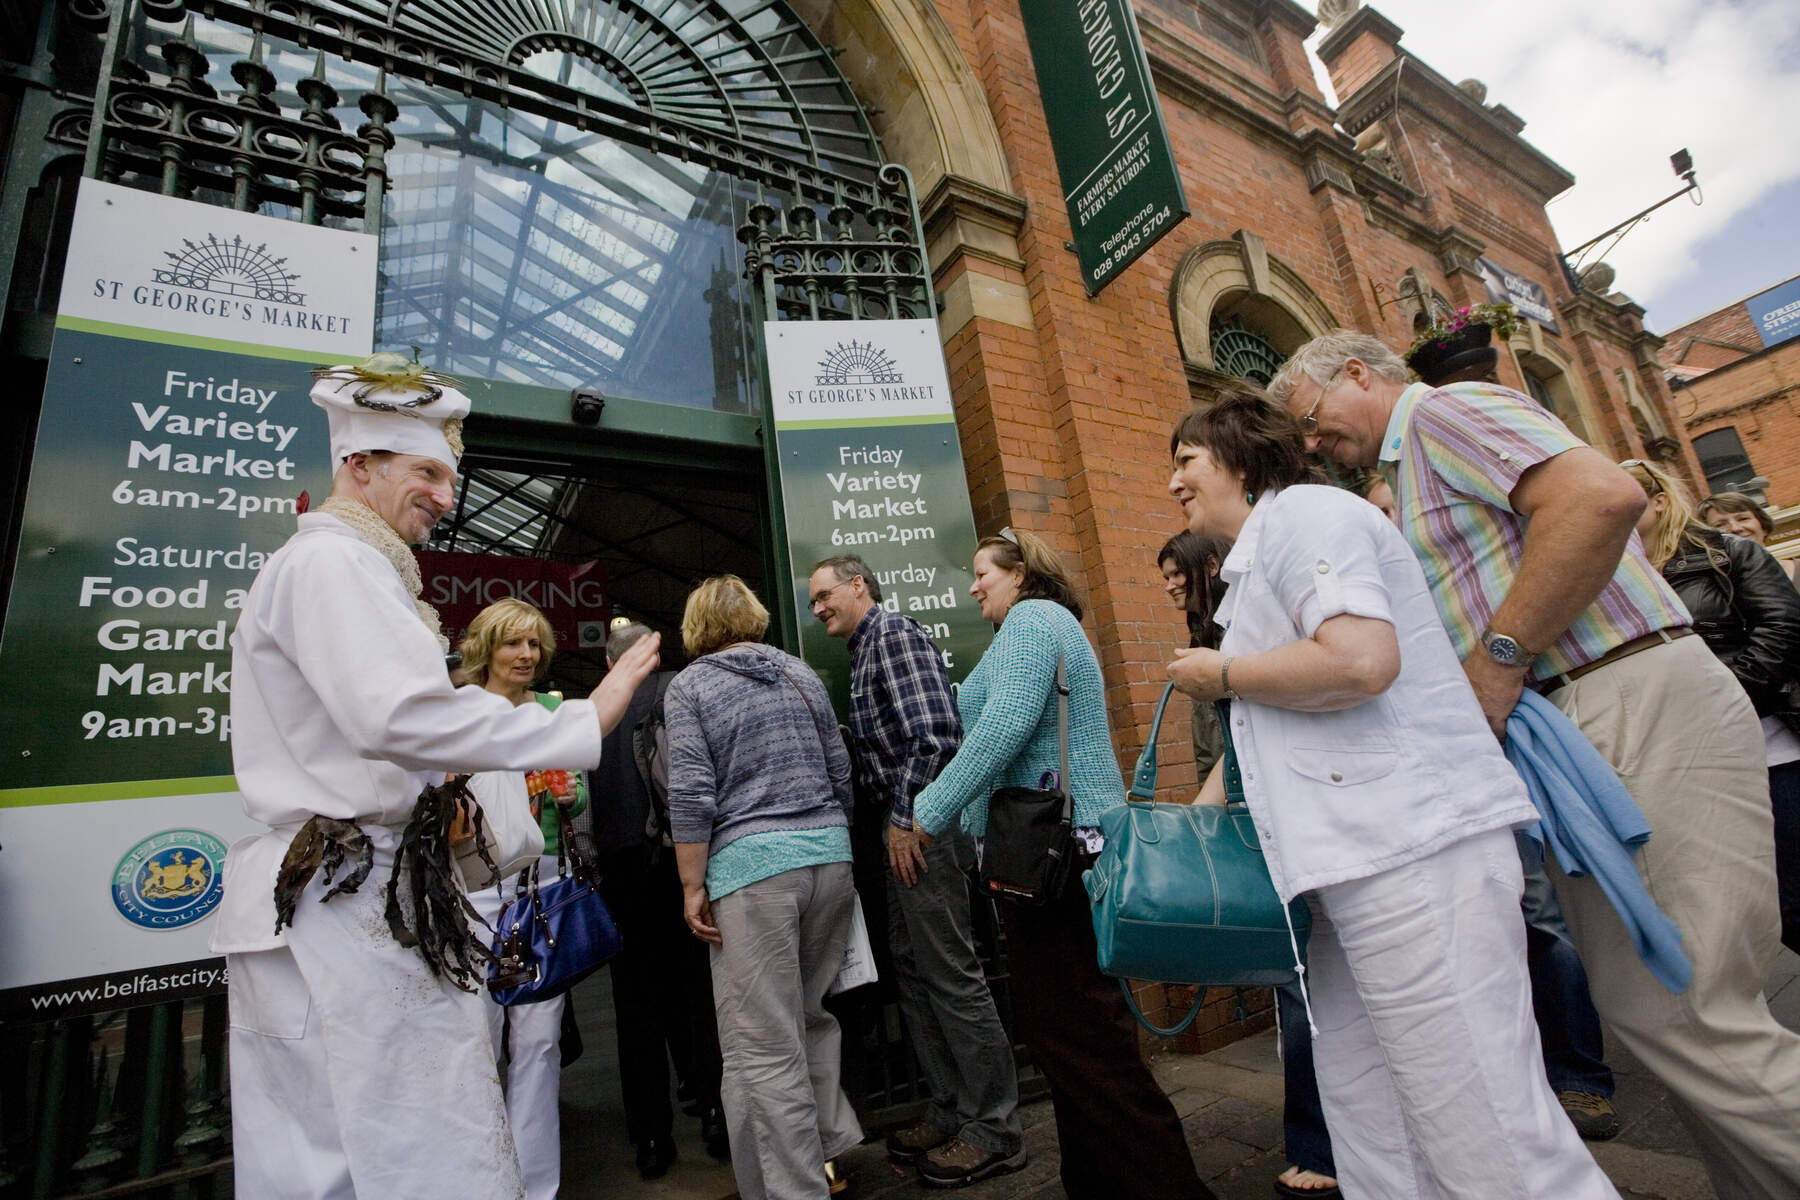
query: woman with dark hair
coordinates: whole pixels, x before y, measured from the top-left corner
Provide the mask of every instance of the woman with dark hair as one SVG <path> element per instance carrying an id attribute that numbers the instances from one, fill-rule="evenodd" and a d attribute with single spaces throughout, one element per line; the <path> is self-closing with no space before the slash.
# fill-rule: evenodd
<path id="1" fill-rule="evenodd" d="M 1774 523 L 1766 509 L 1749 496 L 1740 492 L 1728 491 L 1706 498 L 1699 503 L 1695 516 L 1699 522 L 1715 529 L 1749 539 L 1760 546 L 1766 546 L 1768 537 L 1774 532 Z"/>
<path id="2" fill-rule="evenodd" d="M 1339 1196 L 1329 1136 L 1318 1092 L 1303 999 L 1296 983 L 1276 988 L 1276 1003 L 1284 1078 L 1284 1141 L 1289 1164 L 1273 1183 L 1277 1195 L 1332 1200 Z M 1170 598 L 1186 612 L 1191 647 L 1217 648 L 1222 631 L 1213 619 L 1227 588 L 1217 576 L 1231 548 L 1230 540 L 1183 531 L 1167 541 L 1159 553 L 1159 564 Z M 1192 736 L 1198 777 L 1203 781 L 1223 754 L 1224 739 L 1218 704 L 1192 700 Z"/>
<path id="3" fill-rule="evenodd" d="M 1124 801 L 1124 788 L 1112 746 L 1098 661 L 1079 623 L 1082 607 L 1056 552 L 1030 533 L 1007 530 L 978 544 L 970 593 L 998 632 L 959 690 L 957 701 L 965 733 L 956 755 L 914 800 L 915 825 L 925 835 L 940 834 L 956 818 L 978 839 L 986 834 L 988 796 L 1002 786 L 1038 787 L 1043 774 L 1058 770 L 1059 750 L 1056 666 L 1063 662 L 1067 683 L 1069 780 L 1076 838 L 1069 884 L 1043 908 L 1001 902 L 1019 1033 L 1050 1087 L 1060 1148 L 1063 1187 L 1072 1200 L 1202 1200 L 1215 1196 L 1198 1177 L 1177 1114 L 1139 1054 L 1137 1028 L 1115 981 L 1100 974 L 1088 900 L 1078 880 L 1100 850 L 1099 813 Z"/>
<path id="4" fill-rule="evenodd" d="M 1308 951 L 1315 1066 L 1344 1193 L 1376 1197 L 1434 1195 L 1483 1200 L 1616 1200 L 1617 1195 L 1560 1109 L 1542 1069 L 1519 912 L 1523 881 L 1511 829 L 1537 821 L 1537 812 L 1490 730 L 1439 618 L 1421 567 L 1398 530 L 1376 508 L 1346 490 L 1314 485 L 1297 419 L 1259 393 L 1240 389 L 1185 417 L 1170 437 L 1174 469 L 1169 488 L 1193 531 L 1234 540 L 1220 577 L 1230 586 L 1218 617 L 1226 632 L 1218 649 L 1181 650 L 1169 674 L 1197 700 L 1231 699 L 1228 734 L 1241 768 L 1243 790 L 1280 898 L 1304 897 L 1314 919 Z M 1215 769 L 1201 795 L 1206 802 L 1224 802 L 1223 772 Z"/>
<path id="5" fill-rule="evenodd" d="M 1218 581 L 1218 573 L 1231 544 L 1222 538 L 1203 537 L 1184 530 L 1168 540 L 1158 554 L 1158 565 L 1165 582 L 1165 591 L 1173 602 L 1185 612 L 1191 646 L 1216 646 L 1220 632 L 1211 620 L 1223 595 L 1223 587 Z"/>
<path id="6" fill-rule="evenodd" d="M 1168 540 L 1158 554 L 1158 564 L 1169 598 L 1185 612 L 1190 646 L 1217 646 L 1220 632 L 1212 620 L 1224 590 L 1216 576 L 1231 545 L 1223 539 L 1202 537 L 1185 530 Z M 1222 735 L 1215 706 L 1197 702 L 1192 705 L 1191 729 L 1196 768 L 1202 780 L 1222 752 Z"/>
<path id="7" fill-rule="evenodd" d="M 1738 679 L 1754 705 L 1764 733 L 1774 824 L 1778 893 L 1783 945 L 1800 953 L 1800 736 L 1800 597 L 1775 558 L 1757 542 L 1701 524 L 1682 484 L 1662 468 L 1636 459 L 1621 464 L 1645 490 L 1650 500 L 1636 526 L 1648 558 L 1662 573 L 1692 615 L 1694 630 Z"/>

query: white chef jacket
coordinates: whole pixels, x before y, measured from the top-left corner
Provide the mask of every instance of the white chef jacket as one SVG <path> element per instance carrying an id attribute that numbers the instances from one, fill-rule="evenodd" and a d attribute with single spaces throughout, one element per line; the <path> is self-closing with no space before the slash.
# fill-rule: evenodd
<path id="1" fill-rule="evenodd" d="M 337 519 L 320 512 L 300 516 L 298 532 L 268 561 L 253 585 L 233 636 L 231 704 L 234 769 L 246 813 L 271 829 L 239 840 L 227 854 L 225 885 L 210 945 L 216 953 L 236 953 L 275 948 L 287 935 L 274 933 L 273 883 L 282 858 L 299 827 L 314 814 L 359 822 L 376 843 L 378 870 L 367 886 L 386 883 L 386 864 L 422 788 L 453 771 L 589 769 L 599 761 L 602 740 L 593 708 L 587 701 L 567 701 L 553 711 L 536 704 L 516 706 L 482 688 L 451 686 L 439 644 L 425 626 L 393 566 Z"/>
<path id="2" fill-rule="evenodd" d="M 1401 672 L 1384 693 L 1348 709 L 1313 714 L 1241 700 L 1233 701 L 1230 732 L 1242 771 L 1244 792 L 1278 893 L 1285 902 L 1298 894 L 1391 869 L 1477 833 L 1538 820 L 1526 790 L 1492 734 L 1442 625 L 1419 564 L 1401 534 L 1374 506 L 1340 488 L 1302 485 L 1263 495 L 1255 505 L 1219 574 L 1229 586 L 1216 619 L 1226 629 L 1220 651 L 1232 657 L 1270 650 L 1313 635 L 1326 619 L 1345 614 L 1385 621 L 1395 628 L 1401 655 Z"/>

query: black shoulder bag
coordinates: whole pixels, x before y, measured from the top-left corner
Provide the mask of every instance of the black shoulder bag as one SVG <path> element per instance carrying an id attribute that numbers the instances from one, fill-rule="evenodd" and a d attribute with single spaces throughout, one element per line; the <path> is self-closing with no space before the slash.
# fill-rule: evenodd
<path id="1" fill-rule="evenodd" d="M 1058 709 L 1059 771 L 1045 773 L 1037 788 L 1009 787 L 996 790 L 990 799 L 979 874 L 980 888 L 989 896 L 1028 906 L 1043 907 L 1058 898 L 1066 885 L 1073 859 L 1072 802 L 1069 779 L 1069 688 L 1064 664 L 1059 654 L 1055 677 Z"/>

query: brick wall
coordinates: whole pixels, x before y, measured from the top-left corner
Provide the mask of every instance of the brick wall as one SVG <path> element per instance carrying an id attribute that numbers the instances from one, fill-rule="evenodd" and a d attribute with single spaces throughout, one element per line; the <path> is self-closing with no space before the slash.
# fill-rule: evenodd
<path id="1" fill-rule="evenodd" d="M 1372 281 L 1391 302 L 1401 276 L 1413 268 L 1455 304 L 1486 299 L 1480 278 L 1467 269 L 1446 273 L 1431 231 L 1480 223 L 1494 241 L 1485 252 L 1569 298 L 1554 270 L 1555 243 L 1541 198 L 1448 123 L 1404 117 L 1420 202 L 1406 208 L 1390 198 L 1391 217 L 1374 212 L 1370 196 L 1307 183 L 1306 139 L 1330 128 L 1301 52 L 1302 29 L 1247 2 L 1241 6 L 1259 31 L 1266 68 L 1211 44 L 1200 31 L 1150 6 L 1138 14 L 1159 75 L 1162 108 L 1192 214 L 1095 298 L 1086 297 L 1074 252 L 1065 248 L 1071 232 L 1019 8 L 1008 0 L 936 0 L 939 10 L 979 80 L 1001 134 L 1015 194 L 1026 203 L 1018 272 L 966 257 L 938 282 L 942 289 L 962 270 L 993 271 L 1025 287 L 1030 306 L 1030 329 L 976 318 L 946 345 L 978 530 L 986 534 L 1006 523 L 1043 533 L 1063 554 L 1091 604 L 1087 625 L 1099 651 L 1121 767 L 1134 759 L 1185 626 L 1162 592 L 1153 554 L 1181 523 L 1166 494 L 1168 430 L 1192 402 L 1171 312 L 1170 282 L 1188 250 L 1249 230 L 1314 292 L 1337 323 L 1374 333 L 1403 351 L 1412 338 L 1410 306 L 1376 303 Z M 1662 386 L 1659 372 L 1645 372 L 1630 344 L 1634 328 L 1605 328 L 1611 308 L 1555 339 L 1597 407 L 1595 440 L 1614 457 L 1643 454 L 1643 440 L 1623 406 L 1618 371 L 1634 374 L 1647 392 Z M 1182 699 L 1159 747 L 1163 780 L 1177 796 L 1197 787 Z M 1344 54 L 1382 60 L 1378 46 L 1358 40 Z M 1523 388 L 1511 356 L 1502 355 L 1502 380 Z"/>
<path id="2" fill-rule="evenodd" d="M 1685 434 L 1690 440 L 1712 430 L 1734 427 L 1757 473 L 1771 480 L 1765 496 L 1772 507 L 1786 508 L 1800 503 L 1800 338 L 1754 353 L 1702 375 L 1674 394 L 1685 420 Z M 1697 493 L 1707 494 L 1703 481 Z M 1671 349 L 1679 343 L 1671 334 Z"/>

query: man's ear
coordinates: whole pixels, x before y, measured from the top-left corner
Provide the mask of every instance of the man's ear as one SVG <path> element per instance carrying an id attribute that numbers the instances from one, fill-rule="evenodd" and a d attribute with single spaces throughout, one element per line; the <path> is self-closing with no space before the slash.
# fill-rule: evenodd
<path id="1" fill-rule="evenodd" d="M 344 460 L 344 465 L 350 469 L 351 476 L 359 483 L 367 483 L 372 473 L 369 464 L 369 455 L 364 452 L 354 452 Z"/>

